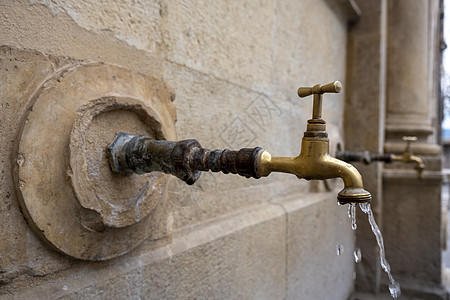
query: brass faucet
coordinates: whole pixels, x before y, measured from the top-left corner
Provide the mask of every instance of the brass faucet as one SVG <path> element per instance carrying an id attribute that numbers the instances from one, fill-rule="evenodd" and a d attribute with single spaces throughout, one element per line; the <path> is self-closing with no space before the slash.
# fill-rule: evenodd
<path id="1" fill-rule="evenodd" d="M 418 138 L 414 136 L 403 136 L 402 140 L 406 141 L 406 146 L 404 151 L 402 155 L 389 154 L 391 153 L 383 154 L 373 154 L 368 151 L 358 152 L 350 151 L 348 150 L 342 151 L 339 144 L 336 153 L 336 158 L 343 160 L 347 162 L 362 162 L 367 165 L 375 161 L 382 161 L 386 163 L 390 163 L 394 161 L 397 161 L 405 163 L 415 163 L 415 168 L 417 171 L 418 179 L 422 178 L 422 174 L 425 167 L 423 160 L 419 157 L 412 154 L 411 147 L 411 142 L 415 142 Z"/>
<path id="2" fill-rule="evenodd" d="M 404 151 L 402 155 L 393 155 L 392 157 L 392 161 L 400 161 L 406 163 L 414 163 L 418 174 L 418 178 L 422 178 L 422 174 L 425 167 L 423 161 L 420 157 L 413 155 L 413 153 L 411 150 L 411 143 L 417 141 L 417 137 L 413 136 L 403 136 L 401 140 L 406 141 L 406 146 Z"/>
<path id="3" fill-rule="evenodd" d="M 315 179 L 320 180 L 341 177 L 344 182 L 344 189 L 338 193 L 337 199 L 340 204 L 370 202 L 371 194 L 363 189 L 362 177 L 355 167 L 348 163 L 330 156 L 328 134 L 326 130 L 326 123 L 322 118 L 322 97 L 324 93 L 339 93 L 342 87 L 339 81 L 324 85 L 319 84 L 308 88 L 302 87 L 298 89 L 298 94 L 301 98 L 314 94 L 312 119 L 307 121 L 307 129 L 302 139 L 301 152 L 297 157 L 274 157 L 267 151 L 259 147 L 241 149 L 237 151 L 225 150 L 211 150 L 202 148 L 196 140 L 186 140 L 177 142 L 153 140 L 147 137 L 120 132 L 107 149 L 110 159 L 110 164 L 113 171 L 125 174 L 136 173 L 140 174 L 155 171 L 160 171 L 174 175 L 189 184 L 193 184 L 200 177 L 200 171 L 208 171 L 238 174 L 242 176 L 257 178 L 268 176 L 272 172 L 281 172 L 294 174 L 300 179 L 310 180 Z"/>

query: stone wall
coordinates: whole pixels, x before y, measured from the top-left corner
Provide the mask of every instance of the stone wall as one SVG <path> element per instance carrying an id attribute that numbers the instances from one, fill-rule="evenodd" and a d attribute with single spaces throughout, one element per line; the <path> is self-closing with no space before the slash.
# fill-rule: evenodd
<path id="1" fill-rule="evenodd" d="M 127 254 L 104 262 L 81 261 L 55 251 L 41 240 L 25 221 L 18 205 L 18 195 L 12 179 L 14 149 L 22 119 L 35 90 L 51 74 L 79 63 L 99 62 L 109 65 L 116 65 L 165 83 L 176 96 L 173 103 L 177 113 L 176 132 L 178 139 L 194 138 L 207 148 L 239 148 L 259 145 L 277 156 L 296 156 L 300 149 L 300 140 L 311 111 L 311 99 L 300 99 L 295 95 L 298 87 L 340 80 L 345 88 L 342 94 L 324 96 L 324 114 L 330 136 L 330 151 L 334 152 L 337 142 L 342 142 L 343 130 L 344 95 L 346 91 L 347 20 L 355 15 L 345 1 L 264 1 L 118 1 L 108 4 L 96 1 L 75 1 L 19 0 L 0 3 L 0 64 L 2 68 L 0 74 L 0 134 L 4 137 L 0 143 L 1 168 L 0 213 L 2 224 L 0 231 L 0 294 L 2 298 L 28 298 L 38 295 L 44 298 L 108 299 L 112 298 L 149 299 L 173 298 L 272 299 L 346 299 L 353 289 L 353 237 L 345 207 L 337 207 L 335 197 L 342 183 L 330 180 L 331 191 L 326 192 L 322 183 L 305 181 L 286 174 L 274 174 L 261 180 L 245 179 L 236 175 L 206 174 L 192 187 L 172 180 L 166 193 L 170 202 L 168 230 L 174 232 L 165 239 L 149 239 Z M 344 254 L 336 256 L 336 245 L 344 245 Z"/>

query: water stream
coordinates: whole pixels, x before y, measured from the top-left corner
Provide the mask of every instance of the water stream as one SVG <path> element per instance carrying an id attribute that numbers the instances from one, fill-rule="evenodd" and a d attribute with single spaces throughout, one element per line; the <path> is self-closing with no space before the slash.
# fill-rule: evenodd
<path id="1" fill-rule="evenodd" d="M 385 251 L 383 238 L 380 230 L 378 226 L 375 221 L 374 216 L 369 203 L 360 203 L 360 207 L 363 212 L 368 215 L 369 223 L 374 234 L 376 238 L 380 251 L 380 263 L 382 268 L 388 276 L 390 282 L 389 287 L 390 294 L 394 298 L 398 298 L 401 294 L 400 285 L 396 282 L 391 273 L 391 268 L 385 257 Z M 349 212 L 351 209 L 352 225 L 353 230 L 353 219 L 355 216 L 354 208 L 350 209 L 349 206 Z M 354 207 L 356 204 L 350 204 Z"/>

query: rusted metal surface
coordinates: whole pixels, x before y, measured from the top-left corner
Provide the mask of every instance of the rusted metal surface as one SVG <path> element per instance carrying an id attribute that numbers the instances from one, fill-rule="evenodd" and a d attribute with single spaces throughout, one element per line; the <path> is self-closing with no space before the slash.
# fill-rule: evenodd
<path id="1" fill-rule="evenodd" d="M 380 161 L 388 163 L 392 162 L 393 154 L 374 154 L 369 152 L 369 151 L 358 152 L 346 150 L 344 151 L 337 151 L 336 154 L 336 158 L 340 159 L 347 162 L 361 162 L 368 165 L 374 161 Z"/>
<path id="2" fill-rule="evenodd" d="M 252 148 L 244 148 L 236 151 L 227 149 L 221 150 L 211 150 L 201 147 L 200 143 L 194 139 L 178 141 L 155 140 L 145 136 L 139 136 L 126 133 L 120 132 L 108 148 L 111 166 L 114 171 L 125 174 L 129 174 L 134 173 L 141 174 L 158 171 L 173 175 L 184 181 L 188 184 L 193 184 L 200 177 L 201 171 L 207 171 L 237 174 L 249 178 L 260 178 L 258 167 L 261 154 L 264 150 L 260 147 Z"/>

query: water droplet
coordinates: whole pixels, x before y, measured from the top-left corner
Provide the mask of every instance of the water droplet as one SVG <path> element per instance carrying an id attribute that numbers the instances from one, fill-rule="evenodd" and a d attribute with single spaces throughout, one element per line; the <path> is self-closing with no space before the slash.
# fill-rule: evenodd
<path id="1" fill-rule="evenodd" d="M 344 252 L 344 246 L 339 244 L 336 246 L 337 255 L 339 256 L 343 254 Z"/>
<path id="2" fill-rule="evenodd" d="M 365 214 L 369 214 L 369 211 L 371 211 L 370 208 L 370 204 L 368 203 L 360 203 L 360 207 L 361 209 Z"/>
<path id="3" fill-rule="evenodd" d="M 352 223 L 351 227 L 352 225 L 352 230 L 356 230 L 357 229 L 356 218 L 356 204 L 353 203 L 349 205 L 350 213 Z"/>
<path id="4" fill-rule="evenodd" d="M 61 288 L 65 291 L 69 290 L 67 289 L 69 288 L 65 285 Z"/>
<path id="5" fill-rule="evenodd" d="M 395 281 L 394 281 L 389 284 L 389 290 L 392 297 L 396 299 L 400 297 L 401 293 L 401 290 L 399 284 Z"/>
<path id="6" fill-rule="evenodd" d="M 18 167 L 22 167 L 22 166 L 25 161 L 25 159 L 22 153 L 19 153 L 16 163 L 20 166 Z"/>
<path id="7" fill-rule="evenodd" d="M 356 272 L 353 272 L 353 280 L 356 280 Z"/>
<path id="8" fill-rule="evenodd" d="M 362 257 L 362 256 L 360 248 L 356 248 L 358 249 L 355 249 L 353 253 L 354 255 L 355 262 L 358 263 L 361 261 Z"/>
<path id="9" fill-rule="evenodd" d="M 19 189 L 22 190 L 25 186 L 25 181 L 21 180 L 19 180 Z"/>

